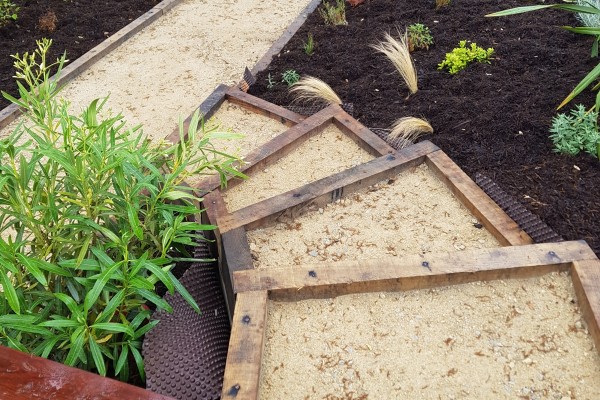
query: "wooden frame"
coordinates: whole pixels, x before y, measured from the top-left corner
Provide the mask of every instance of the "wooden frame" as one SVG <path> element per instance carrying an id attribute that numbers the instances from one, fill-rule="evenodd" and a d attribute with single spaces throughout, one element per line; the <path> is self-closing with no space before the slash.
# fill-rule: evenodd
<path id="1" fill-rule="evenodd" d="M 310 298 L 333 297 L 341 294 L 386 291 L 399 291 L 457 284 L 475 281 L 538 276 L 554 271 L 570 271 L 584 318 L 597 348 L 600 352 L 600 261 L 584 241 L 528 245 L 450 253 L 413 256 L 370 261 L 337 262 L 334 269 L 328 264 L 297 266 L 266 271 L 249 270 L 234 272 L 234 285 L 238 294 L 221 399 L 253 400 L 258 398 L 262 355 L 265 338 L 267 303 L 269 298 L 284 298 L 291 294 L 296 298 Z"/>

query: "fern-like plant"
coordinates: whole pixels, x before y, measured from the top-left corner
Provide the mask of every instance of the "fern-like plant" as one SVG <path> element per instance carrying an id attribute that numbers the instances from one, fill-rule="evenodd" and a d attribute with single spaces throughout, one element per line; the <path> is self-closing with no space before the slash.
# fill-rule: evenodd
<path id="1" fill-rule="evenodd" d="M 574 156 L 584 151 L 592 155 L 600 157 L 598 147 L 600 144 L 600 134 L 598 130 L 598 113 L 594 110 L 587 110 L 581 103 L 568 114 L 560 113 L 553 119 L 550 138 L 554 145 L 554 151 L 557 152 Z"/>

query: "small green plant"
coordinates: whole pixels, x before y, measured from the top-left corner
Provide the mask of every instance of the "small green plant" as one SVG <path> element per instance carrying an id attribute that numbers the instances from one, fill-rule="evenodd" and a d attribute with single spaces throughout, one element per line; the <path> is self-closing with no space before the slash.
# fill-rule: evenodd
<path id="1" fill-rule="evenodd" d="M 304 51 L 308 56 L 312 56 L 312 55 L 314 52 L 314 47 L 315 45 L 313 35 L 312 33 L 308 33 L 308 37 L 306 42 L 304 43 L 303 47 Z"/>
<path id="2" fill-rule="evenodd" d="M 144 367 L 141 352 L 142 336 L 156 325 L 146 304 L 154 304 L 156 309 L 171 310 L 169 304 L 154 292 L 159 281 L 172 293 L 178 291 L 196 311 L 200 311 L 194 300 L 171 272 L 175 261 L 194 261 L 188 248 L 204 238 L 201 232 L 215 228 L 198 222 L 200 199 L 183 182 L 188 176 L 218 172 L 223 182 L 227 173 L 239 175 L 231 166 L 238 160 L 212 149 L 211 138 L 233 136 L 205 130 L 196 112 L 186 133 L 180 121 L 179 141 L 175 144 L 154 144 L 137 128 L 127 128 L 122 116 L 101 109 L 107 99 L 95 99 L 78 115 L 71 115 L 68 102 L 58 98 L 59 89 L 49 70 L 56 67 L 60 76 L 65 56 L 53 63 L 46 59 L 52 41 L 43 39 L 33 54 L 14 55 L 20 100 L 3 92 L 6 98 L 23 109 L 26 121 L 0 142 L 0 320 L 0 344 L 70 365 L 127 380 L 132 366 L 144 378 Z"/>
<path id="3" fill-rule="evenodd" d="M 10 0 L 0 0 L 0 27 L 6 26 L 9 23 L 18 19 L 19 7 Z"/>
<path id="4" fill-rule="evenodd" d="M 277 83 L 277 82 L 274 81 L 270 73 L 268 73 L 267 80 L 267 89 L 269 89 L 270 90 L 274 88 Z"/>
<path id="5" fill-rule="evenodd" d="M 411 52 L 417 49 L 423 49 L 428 50 L 429 46 L 433 44 L 433 38 L 428 27 L 423 24 L 417 23 L 408 26 L 407 31 L 408 37 L 409 49 Z"/>
<path id="6" fill-rule="evenodd" d="M 442 8 L 450 5 L 451 1 L 452 0 L 435 0 L 435 9 L 438 10 Z"/>
<path id="7" fill-rule="evenodd" d="M 599 149 L 600 143 L 600 134 L 598 130 L 598 112 L 594 110 L 586 110 L 584 106 L 580 104 L 575 109 L 571 110 L 570 115 L 563 113 L 558 114 L 552 121 L 552 126 L 550 130 L 550 138 L 554 145 L 554 151 L 574 156 L 583 151 L 600 158 L 600 153 Z"/>
<path id="8" fill-rule="evenodd" d="M 331 5 L 328 0 L 323 0 L 322 5 L 319 9 L 319 13 L 327 25 L 347 25 L 347 22 L 345 12 L 345 0 L 335 0 L 335 5 Z"/>
<path id="9" fill-rule="evenodd" d="M 455 74 L 464 69 L 472 62 L 486 63 L 491 64 L 490 59 L 494 52 L 494 48 L 489 48 L 486 50 L 480 47 L 475 43 L 471 43 L 469 47 L 466 46 L 467 41 L 459 41 L 459 46 L 453 49 L 450 53 L 446 53 L 445 58 L 438 66 L 438 69 L 447 69 L 450 74 Z"/>
<path id="10" fill-rule="evenodd" d="M 294 70 L 286 70 L 286 71 L 282 73 L 282 82 L 286 83 L 289 87 L 291 86 L 300 80 L 300 75 Z"/>

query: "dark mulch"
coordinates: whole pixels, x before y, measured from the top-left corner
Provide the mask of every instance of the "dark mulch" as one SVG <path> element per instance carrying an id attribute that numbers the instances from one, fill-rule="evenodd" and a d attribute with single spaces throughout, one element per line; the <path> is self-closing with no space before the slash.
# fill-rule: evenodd
<path id="1" fill-rule="evenodd" d="M 517 198 L 567 240 L 584 239 L 600 254 L 600 161 L 588 155 L 569 157 L 554 153 L 547 133 L 558 104 L 598 61 L 590 59 L 591 38 L 563 31 L 557 26 L 578 24 L 573 14 L 545 10 L 511 17 L 483 18 L 486 13 L 523 5 L 521 0 L 460 0 L 439 11 L 433 9 L 434 1 L 392 0 L 367 0 L 364 4 L 347 10 L 348 26 L 325 26 L 317 12 L 313 13 L 304 25 L 265 71 L 260 76 L 250 92 L 280 105 L 288 105 L 292 99 L 283 83 L 270 90 L 266 88 L 267 74 L 280 81 L 283 70 L 294 69 L 300 73 L 318 77 L 330 84 L 343 100 L 354 104 L 355 117 L 368 127 L 387 127 L 397 118 L 410 115 L 428 118 L 436 132 L 426 138 L 438 145 L 473 178 L 478 171 L 491 177 L 506 191 Z M 392 32 L 418 21 L 430 27 L 436 44 L 428 50 L 415 52 L 414 56 L 419 76 L 419 91 L 406 101 L 407 90 L 391 64 L 368 46 L 382 38 L 384 31 Z M 458 45 L 459 40 L 471 40 L 485 48 L 493 47 L 497 53 L 491 65 L 475 64 L 454 76 L 436 69 L 445 54 Z M 314 36 L 317 51 L 311 58 L 301 48 L 310 31 Z M 593 94 L 587 93 L 575 99 L 589 106 L 593 104 Z"/>
<path id="2" fill-rule="evenodd" d="M 35 41 L 44 37 L 54 39 L 49 60 L 54 60 L 66 51 L 68 60 L 74 60 L 155 6 L 160 0 L 13 0 L 20 8 L 18 20 L 0 29 L 0 89 L 13 95 L 17 94 L 16 85 L 13 78 L 14 73 L 13 60 L 10 56 L 17 53 L 32 52 L 36 47 Z M 52 25 L 40 23 L 40 19 L 49 12 L 53 12 L 56 17 L 56 28 L 51 32 L 47 29 Z M 0 110 L 10 103 L 2 97 L 0 101 Z"/>

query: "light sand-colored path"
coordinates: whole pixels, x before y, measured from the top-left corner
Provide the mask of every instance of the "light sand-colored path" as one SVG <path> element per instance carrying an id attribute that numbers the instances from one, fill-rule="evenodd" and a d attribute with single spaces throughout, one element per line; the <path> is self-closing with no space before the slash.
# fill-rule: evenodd
<path id="1" fill-rule="evenodd" d="M 77 111 L 94 99 L 110 94 L 109 107 L 116 111 L 122 111 L 129 124 L 143 123 L 145 133 L 156 139 L 164 138 L 172 131 L 180 117 L 187 117 L 212 91 L 220 83 L 228 84 L 239 81 L 246 66 L 251 68 L 267 51 L 272 44 L 308 4 L 310 0 L 281 1 L 277 0 L 186 0 L 103 58 L 68 84 L 62 95 L 73 104 L 73 111 Z M 0 138 L 8 133 L 9 127 L 0 133 Z"/>

